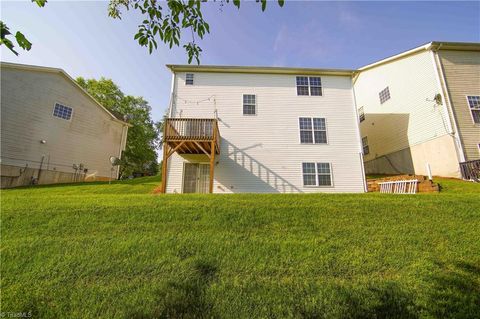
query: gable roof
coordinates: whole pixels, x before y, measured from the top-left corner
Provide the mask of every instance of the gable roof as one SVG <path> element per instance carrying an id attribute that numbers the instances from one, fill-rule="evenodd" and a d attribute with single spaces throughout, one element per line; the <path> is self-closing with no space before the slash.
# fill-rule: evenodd
<path id="1" fill-rule="evenodd" d="M 372 63 L 359 68 L 358 71 L 363 71 L 383 64 L 415 54 L 423 51 L 427 51 L 432 50 L 432 51 L 445 50 L 450 50 L 473 51 L 480 51 L 480 43 L 476 42 L 447 42 L 433 41 L 414 48 Z"/>
<path id="2" fill-rule="evenodd" d="M 1 61 L 0 64 L 2 68 L 4 67 L 17 69 L 34 71 L 59 74 L 66 78 L 69 81 L 73 83 L 76 88 L 77 88 L 84 94 L 89 98 L 101 109 L 105 112 L 115 121 L 127 126 L 131 127 L 133 125 L 126 122 L 122 119 L 120 114 L 114 115 L 114 112 L 112 112 L 107 109 L 92 96 L 84 89 L 69 75 L 63 69 L 57 68 L 30 65 L 14 63 L 6 62 Z"/>

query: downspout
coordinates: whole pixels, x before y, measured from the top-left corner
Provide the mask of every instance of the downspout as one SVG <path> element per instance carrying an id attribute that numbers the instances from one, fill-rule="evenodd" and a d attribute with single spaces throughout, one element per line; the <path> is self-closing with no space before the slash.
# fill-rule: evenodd
<path id="1" fill-rule="evenodd" d="M 170 97 L 170 101 L 167 113 L 168 117 L 168 118 L 172 118 L 173 116 L 174 96 L 175 89 L 176 75 L 174 71 L 173 72 L 172 70 L 171 88 Z"/>
<path id="2" fill-rule="evenodd" d="M 360 126 L 358 112 L 358 107 L 356 101 L 356 97 L 354 85 L 356 82 L 360 73 L 358 72 L 354 72 L 352 73 L 351 82 L 352 87 L 353 103 L 354 110 L 357 132 L 357 142 L 359 153 L 360 162 L 361 166 L 363 182 L 364 190 L 366 192 L 368 192 L 368 188 L 366 178 L 365 170 L 364 165 L 363 150 L 361 138 Z"/>
<path id="3" fill-rule="evenodd" d="M 450 131 L 451 131 L 450 135 L 453 136 L 455 143 L 455 147 L 459 163 L 465 161 L 465 155 L 463 150 L 463 146 L 459 136 L 458 124 L 454 115 L 453 107 L 451 101 L 445 78 L 443 71 L 443 66 L 437 52 L 440 48 L 442 44 L 437 47 L 432 46 L 431 49 L 434 66 L 435 71 L 437 79 L 437 83 L 439 86 L 442 97 L 446 104 L 446 113 Z"/>

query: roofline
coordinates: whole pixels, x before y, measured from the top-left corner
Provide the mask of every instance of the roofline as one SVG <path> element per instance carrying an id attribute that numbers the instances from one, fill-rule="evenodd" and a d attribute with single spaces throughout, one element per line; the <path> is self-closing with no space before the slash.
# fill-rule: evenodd
<path id="1" fill-rule="evenodd" d="M 69 80 L 88 97 L 96 104 L 102 109 L 115 121 L 127 126 L 132 127 L 133 125 L 119 119 L 115 116 L 99 102 L 84 89 L 67 73 L 63 69 L 50 67 L 22 64 L 0 61 L 0 62 L 1 67 L 8 67 L 18 69 L 28 70 L 35 71 L 53 73 L 59 73 L 65 77 Z"/>
<path id="2" fill-rule="evenodd" d="M 283 74 L 306 75 L 327 75 L 350 76 L 354 75 L 355 70 L 343 69 L 332 69 L 310 68 L 279 67 L 244 66 L 231 66 L 209 65 L 179 65 L 167 64 L 166 67 L 171 70 L 172 73 L 179 72 L 184 72 L 188 71 L 201 72 L 224 73 L 240 73 L 263 74 Z"/>
<path id="3" fill-rule="evenodd" d="M 445 50 L 453 50 L 476 51 L 480 51 L 480 43 L 474 42 L 449 42 L 433 41 L 400 53 L 386 58 L 359 68 L 358 71 L 364 71 L 368 69 L 406 57 L 423 51 L 434 50 L 432 51 Z"/>

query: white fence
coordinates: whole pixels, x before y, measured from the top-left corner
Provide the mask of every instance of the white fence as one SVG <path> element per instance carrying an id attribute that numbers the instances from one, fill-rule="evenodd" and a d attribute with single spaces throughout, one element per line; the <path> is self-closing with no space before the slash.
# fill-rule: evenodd
<path id="1" fill-rule="evenodd" d="M 404 180 L 400 181 L 394 181 L 384 182 L 378 183 L 380 187 L 380 193 L 384 193 L 405 194 L 415 194 L 417 190 L 417 188 L 418 180 Z"/>

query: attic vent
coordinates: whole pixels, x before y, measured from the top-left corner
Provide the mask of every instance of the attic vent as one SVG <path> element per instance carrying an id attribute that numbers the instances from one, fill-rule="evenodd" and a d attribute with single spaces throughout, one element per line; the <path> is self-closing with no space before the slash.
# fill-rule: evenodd
<path id="1" fill-rule="evenodd" d="M 194 74 L 187 73 L 186 76 L 185 84 L 188 85 L 193 85 L 194 83 Z"/>

